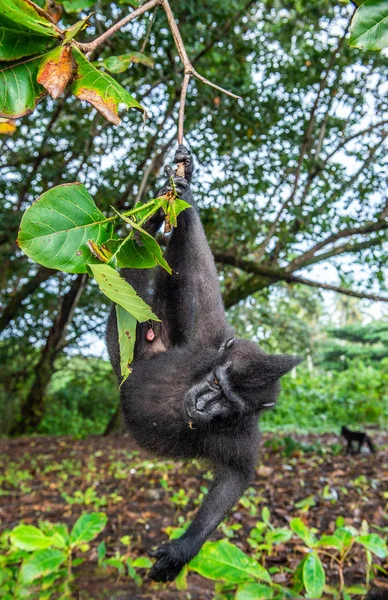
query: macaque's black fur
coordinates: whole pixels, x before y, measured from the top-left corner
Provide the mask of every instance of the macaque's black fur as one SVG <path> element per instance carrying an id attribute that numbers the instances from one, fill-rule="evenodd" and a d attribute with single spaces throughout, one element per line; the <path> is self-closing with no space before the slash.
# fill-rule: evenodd
<path id="1" fill-rule="evenodd" d="M 205 541 L 240 497 L 252 478 L 257 458 L 259 439 L 257 423 L 259 412 L 275 403 L 278 392 L 278 379 L 300 362 L 297 357 L 267 355 L 255 344 L 242 339 L 234 339 L 233 331 L 226 320 L 215 264 L 189 186 L 193 168 L 191 156 L 184 146 L 179 146 L 174 162 L 185 162 L 185 179 L 175 176 L 174 181 L 180 196 L 192 206 L 179 215 L 177 228 L 171 234 L 165 256 L 174 273 L 170 275 L 160 268 L 149 270 L 126 269 L 122 273 L 141 297 L 149 303 L 162 322 L 154 324 L 155 339 L 150 342 L 145 338 L 150 324 L 138 324 L 133 372 L 121 388 L 121 401 L 126 422 L 133 436 L 142 447 L 160 456 L 178 459 L 202 459 L 210 464 L 215 474 L 213 485 L 193 522 L 182 537 L 158 548 L 152 555 L 157 559 L 149 574 L 155 581 L 171 581 L 178 575 L 183 566 L 197 554 Z M 116 373 L 120 378 L 119 355 L 115 314 L 112 310 L 108 326 L 107 340 L 110 357 Z M 148 225 L 148 231 L 154 235 L 163 222 L 163 215 L 157 215 Z M 158 193 L 158 197 L 171 189 L 168 183 Z"/>
<path id="2" fill-rule="evenodd" d="M 351 454 L 356 454 L 361 452 L 361 449 L 364 443 L 366 443 L 372 453 L 375 453 L 375 448 L 370 437 L 366 433 L 358 431 L 354 431 L 350 430 L 344 425 L 341 430 L 341 435 L 345 438 L 347 442 L 346 455 Z M 359 445 L 355 450 L 353 443 L 354 442 Z"/>
<path id="3" fill-rule="evenodd" d="M 367 594 L 364 598 L 364 600 L 388 600 L 388 589 L 383 589 L 375 587 L 374 587 L 369 590 Z"/>

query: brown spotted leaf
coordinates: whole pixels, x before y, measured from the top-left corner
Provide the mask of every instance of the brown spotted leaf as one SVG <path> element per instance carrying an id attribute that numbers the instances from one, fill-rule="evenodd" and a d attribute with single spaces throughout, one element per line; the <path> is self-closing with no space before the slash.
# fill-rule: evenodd
<path id="1" fill-rule="evenodd" d="M 54 49 L 45 55 L 40 65 L 37 78 L 38 83 L 44 86 L 51 96 L 55 99 L 61 95 L 65 89 L 71 78 L 73 70 L 72 51 L 71 46 L 59 46 Z"/>
<path id="2" fill-rule="evenodd" d="M 72 91 L 79 99 L 87 101 L 95 107 L 106 119 L 115 124 L 119 124 L 121 119 L 118 115 L 119 107 L 124 105 L 127 109 L 132 108 L 142 111 L 144 110 L 138 102 L 121 86 L 110 76 L 96 69 L 84 56 L 77 48 L 73 48 L 73 55 L 77 64 L 77 73 L 72 86 Z"/>

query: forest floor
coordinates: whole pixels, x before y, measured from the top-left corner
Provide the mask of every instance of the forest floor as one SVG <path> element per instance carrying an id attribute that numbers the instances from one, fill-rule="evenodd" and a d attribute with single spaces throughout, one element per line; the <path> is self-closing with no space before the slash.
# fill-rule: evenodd
<path id="1" fill-rule="evenodd" d="M 193 517 L 200 488 L 210 486 L 209 474 L 196 464 L 185 465 L 156 460 L 138 449 L 129 436 L 91 437 L 82 441 L 69 438 L 39 437 L 0 441 L 0 529 L 11 529 L 19 523 L 37 524 L 40 519 L 72 525 L 83 511 L 104 511 L 108 516 L 108 524 L 85 555 L 87 560 L 75 569 L 74 596 L 80 600 L 136 600 L 142 598 L 152 600 L 206 600 L 214 597 L 214 583 L 193 573 L 188 574 L 188 591 L 178 591 L 173 584 L 161 585 L 147 580 L 145 570 L 139 571 L 144 580 L 140 589 L 127 577 L 118 578 L 116 570 L 97 567 L 97 546 L 104 538 L 108 556 L 128 551 L 119 540 L 124 535 L 130 535 L 132 556 L 144 556 L 150 548 L 167 540 L 165 528 Z M 364 452 L 358 456 L 345 457 L 336 436 L 301 435 L 283 438 L 274 433 L 264 435 L 262 449 L 255 480 L 242 501 L 232 511 L 224 527 L 217 530 L 214 539 L 233 535 L 231 541 L 248 553 L 254 554 L 246 540 L 250 531 L 261 518 L 262 506 L 270 508 L 272 524 L 281 527 L 287 526 L 291 518 L 299 516 L 310 526 L 316 527 L 320 533 L 333 533 L 337 516 L 343 516 L 346 523 L 359 529 L 363 520 L 367 520 L 373 531 L 384 535 L 379 527 L 387 530 L 388 434 L 376 431 L 373 436 L 378 452 L 374 455 Z M 274 580 L 283 585 L 290 585 L 291 573 L 303 556 L 300 552 L 297 537 L 276 547 L 276 551 L 266 561 L 266 568 L 278 567 Z M 346 564 L 345 577 L 347 586 L 365 582 L 365 554 L 360 547 Z M 331 585 L 338 586 L 338 572 L 335 565 L 324 563 Z M 388 588 L 388 580 L 381 572 L 376 575 L 381 585 Z M 376 559 L 377 565 L 388 567 L 382 560 Z"/>

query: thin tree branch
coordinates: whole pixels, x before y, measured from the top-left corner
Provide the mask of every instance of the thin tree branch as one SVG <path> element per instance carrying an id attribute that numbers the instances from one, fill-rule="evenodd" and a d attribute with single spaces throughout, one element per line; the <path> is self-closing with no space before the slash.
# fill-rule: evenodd
<path id="1" fill-rule="evenodd" d="M 99 46 L 105 42 L 117 31 L 123 27 L 128 23 L 139 16 L 158 5 L 161 4 L 161 0 L 149 0 L 145 4 L 134 10 L 119 21 L 101 35 L 91 42 L 89 43 L 83 43 L 77 42 L 77 46 L 83 53 L 87 53 L 92 52 Z"/>
<path id="2" fill-rule="evenodd" d="M 299 268 L 313 258 L 319 250 L 330 244 L 335 242 L 340 239 L 351 236 L 371 233 L 377 231 L 388 229 L 388 223 L 383 220 L 378 220 L 376 221 L 367 223 L 360 227 L 348 228 L 335 233 L 320 241 L 307 251 L 290 262 L 286 269 L 288 272 L 292 272 Z"/>
<path id="3" fill-rule="evenodd" d="M 231 255 L 226 255 L 219 253 L 214 253 L 215 261 L 234 266 L 241 269 L 246 272 L 269 278 L 273 282 L 280 281 L 284 281 L 291 284 L 301 284 L 331 291 L 354 297 L 366 299 L 374 301 L 388 302 L 388 297 L 352 290 L 338 286 L 315 281 L 302 277 L 296 276 L 281 269 L 275 269 L 247 260 L 238 258 Z"/>
<path id="4" fill-rule="evenodd" d="M 179 116 L 178 125 L 178 144 L 183 144 L 184 129 L 185 107 L 186 98 L 188 85 L 190 80 L 190 73 L 185 73 L 182 85 L 180 100 Z"/>
<path id="5" fill-rule="evenodd" d="M 315 117 L 316 113 L 322 93 L 326 87 L 329 75 L 333 67 L 338 54 L 342 47 L 346 38 L 350 25 L 350 19 L 342 37 L 337 46 L 331 54 L 325 73 L 319 83 L 319 88 L 309 115 L 307 126 L 303 138 L 295 173 L 293 187 L 288 197 L 282 204 L 275 218 L 271 224 L 265 238 L 258 248 L 257 256 L 257 260 L 261 260 L 264 255 L 271 240 L 274 234 L 278 224 L 285 210 L 293 200 L 298 190 L 299 182 L 304 158 L 309 146 L 311 145 L 311 138 L 315 122 Z"/>
<path id="6" fill-rule="evenodd" d="M 198 73 L 194 68 L 188 57 L 183 41 L 168 0 L 150 0 L 135 10 L 115 24 L 103 34 L 90 43 L 77 43 L 77 47 L 84 53 L 91 53 L 113 35 L 113 34 L 132 20 L 158 5 L 162 6 L 166 14 L 170 29 L 179 55 L 184 67 L 184 73 L 192 76 L 198 79 L 204 83 L 231 97 L 237 99 L 241 99 L 241 97 L 221 87 L 207 79 Z"/>

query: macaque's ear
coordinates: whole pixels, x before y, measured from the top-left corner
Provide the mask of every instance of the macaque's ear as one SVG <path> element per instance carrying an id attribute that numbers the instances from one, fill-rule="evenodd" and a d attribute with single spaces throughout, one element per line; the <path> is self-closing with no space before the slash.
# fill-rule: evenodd
<path id="1" fill-rule="evenodd" d="M 264 385 L 277 380 L 290 371 L 302 361 L 302 357 L 287 355 L 267 355 L 263 361 L 261 377 Z"/>

